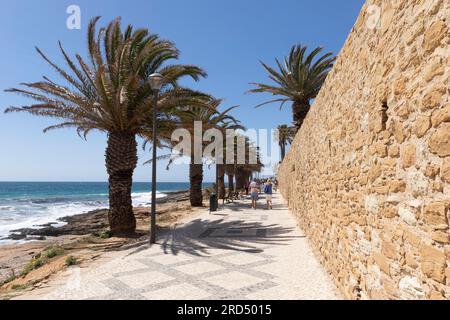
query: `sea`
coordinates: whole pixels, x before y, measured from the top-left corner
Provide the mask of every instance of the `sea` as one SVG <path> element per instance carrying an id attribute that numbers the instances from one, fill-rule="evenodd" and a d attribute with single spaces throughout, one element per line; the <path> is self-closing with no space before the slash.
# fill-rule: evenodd
<path id="1" fill-rule="evenodd" d="M 80 214 L 99 209 L 108 208 L 108 184 L 104 182 L 0 182 L 0 245 L 10 241 L 2 240 L 13 230 L 24 228 L 36 228 L 50 223 L 54 226 L 64 225 L 57 218 Z M 135 182 L 132 188 L 132 200 L 135 207 L 149 206 L 151 200 L 151 183 Z M 189 190 L 189 183 L 159 182 L 157 186 L 157 197 L 164 197 L 169 192 Z"/>

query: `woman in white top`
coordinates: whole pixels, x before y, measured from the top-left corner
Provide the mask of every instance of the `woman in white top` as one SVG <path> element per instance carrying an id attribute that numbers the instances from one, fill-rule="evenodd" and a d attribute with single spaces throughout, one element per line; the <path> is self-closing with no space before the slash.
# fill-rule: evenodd
<path id="1" fill-rule="evenodd" d="M 252 181 L 250 185 L 250 189 L 252 204 L 252 208 L 256 210 L 257 208 L 257 203 L 260 191 L 258 183 L 256 181 Z"/>

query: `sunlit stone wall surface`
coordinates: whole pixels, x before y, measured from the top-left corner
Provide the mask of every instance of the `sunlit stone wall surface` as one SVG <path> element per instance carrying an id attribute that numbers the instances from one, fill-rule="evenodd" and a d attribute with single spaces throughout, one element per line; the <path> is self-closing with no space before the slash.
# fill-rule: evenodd
<path id="1" fill-rule="evenodd" d="M 335 65 L 309 114 L 279 172 L 281 191 L 316 250 L 318 256 L 348 298 L 357 299 L 450 299 L 450 99 L 450 0 L 377 0 L 366 3 Z"/>

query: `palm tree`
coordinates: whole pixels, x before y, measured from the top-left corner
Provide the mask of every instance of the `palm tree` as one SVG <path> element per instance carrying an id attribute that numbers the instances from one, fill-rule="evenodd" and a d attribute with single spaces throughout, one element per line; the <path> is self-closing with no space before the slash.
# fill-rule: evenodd
<path id="1" fill-rule="evenodd" d="M 217 163 L 216 167 L 217 173 L 217 181 L 218 199 L 224 199 L 225 197 L 226 190 L 225 183 L 225 179 L 227 163 L 227 137 L 226 135 L 223 141 L 223 146 L 221 160 L 222 158 L 222 163 Z M 235 127 L 233 126 L 228 128 L 224 128 L 224 130 L 228 129 L 232 129 Z"/>
<path id="2" fill-rule="evenodd" d="M 71 59 L 60 43 L 60 49 L 70 71 L 66 71 L 51 61 L 41 50 L 37 49 L 41 57 L 65 80 L 65 84 L 58 84 L 46 77 L 43 81 L 23 84 L 26 89 L 14 88 L 5 91 L 21 94 L 38 102 L 36 104 L 20 107 L 10 107 L 5 112 L 26 112 L 33 115 L 57 118 L 61 123 L 45 128 L 44 133 L 52 129 L 72 127 L 76 129 L 79 135 L 85 138 L 91 130 L 97 130 L 107 133 L 106 167 L 109 178 L 109 212 L 108 217 L 111 230 L 116 236 L 135 232 L 136 221 L 133 213 L 131 196 L 132 178 L 137 162 L 137 147 L 136 136 L 152 125 L 152 100 L 153 93 L 147 80 L 150 74 L 157 72 L 163 75 L 165 82 L 158 103 L 158 114 L 169 113 L 176 106 L 196 99 L 200 94 L 177 86 L 178 79 L 188 75 L 195 80 L 207 75 L 199 67 L 187 65 L 171 65 L 163 66 L 167 61 L 178 58 L 179 53 L 173 43 L 163 39 L 145 29 L 133 30 L 132 25 L 121 31 L 120 19 L 113 20 L 106 28 L 101 28 L 97 34 L 96 27 L 99 17 L 92 19 L 88 27 L 88 44 L 89 60 L 85 61 L 80 55 L 76 55 L 76 62 Z"/>
<path id="3" fill-rule="evenodd" d="M 246 180 L 250 179 L 251 175 L 255 172 L 259 172 L 263 166 L 260 160 L 260 156 L 259 151 L 250 140 L 248 137 L 244 137 L 236 133 L 234 136 L 234 149 L 235 147 L 233 163 L 228 163 L 224 165 L 224 174 L 227 174 L 228 180 L 228 191 L 237 191 L 241 190 L 244 186 Z M 245 156 L 244 154 L 245 162 L 243 163 L 238 163 L 238 147 L 240 146 L 237 140 L 242 138 L 244 139 L 244 148 Z M 252 158 L 256 158 L 256 163 L 251 163 Z M 220 191 L 220 185 L 219 188 Z"/>
<path id="4" fill-rule="evenodd" d="M 307 46 L 296 45 L 291 48 L 289 56 L 284 58 L 284 64 L 283 66 L 277 58 L 276 61 L 279 72 L 262 62 L 261 63 L 269 74 L 269 78 L 277 84 L 275 86 L 258 83 L 252 83 L 256 88 L 248 91 L 251 93 L 270 93 L 279 97 L 256 106 L 258 107 L 275 102 L 281 102 L 280 110 L 286 102 L 292 101 L 293 124 L 298 130 L 301 126 L 310 108 L 310 101 L 316 97 L 320 90 L 324 82 L 336 59 L 331 52 L 318 57 L 318 54 L 322 52 L 323 48 L 319 47 L 315 49 L 306 56 Z"/>
<path id="5" fill-rule="evenodd" d="M 227 142 L 224 138 L 223 154 L 222 158 L 224 163 L 217 166 L 218 184 L 218 198 L 223 199 L 226 194 L 225 179 L 225 175 L 227 175 L 228 181 L 228 186 L 229 192 L 234 190 L 234 177 L 236 173 L 237 153 L 238 144 L 237 139 L 239 135 L 235 131 L 232 137 L 230 137 L 233 141 L 234 155 L 233 159 L 228 159 L 227 156 Z M 234 124 L 232 125 L 223 129 L 245 130 L 246 129 L 242 126 Z M 246 142 L 246 146 L 247 148 L 248 138 L 244 141 Z"/>
<path id="6" fill-rule="evenodd" d="M 190 188 L 190 202 L 192 207 L 201 207 L 203 204 L 203 193 L 202 189 L 203 179 L 203 160 L 200 163 L 196 162 L 194 143 L 195 131 L 195 122 L 200 122 L 202 127 L 202 139 L 204 133 L 210 129 L 217 129 L 224 133 L 228 129 L 237 129 L 242 128 L 234 117 L 230 115 L 230 111 L 236 108 L 236 106 L 227 109 L 221 112 L 219 110 L 222 100 L 209 97 L 198 99 L 204 103 L 185 105 L 174 113 L 176 119 L 171 120 L 175 128 L 185 129 L 190 133 L 191 141 L 190 140 L 191 147 L 190 154 L 176 154 L 177 157 L 190 156 L 189 174 Z M 171 140 L 170 135 L 166 135 L 164 139 L 168 148 L 172 149 L 176 146 Z M 168 168 L 174 160 L 172 155 L 166 155 L 159 158 L 170 158 Z M 206 142 L 202 142 L 202 153 L 207 144 Z M 217 155 L 212 156 L 217 157 Z"/>
<path id="7" fill-rule="evenodd" d="M 288 144 L 292 144 L 293 138 L 295 134 L 295 129 L 286 125 L 279 125 L 277 129 L 277 137 L 278 141 L 277 141 L 280 147 L 281 155 L 281 160 L 284 160 L 286 153 L 286 147 Z"/>
<path id="8" fill-rule="evenodd" d="M 238 136 L 235 132 L 232 137 L 233 141 L 234 155 L 233 159 L 231 159 L 225 158 L 225 162 L 223 172 L 224 170 L 224 176 L 227 175 L 228 185 L 228 192 L 232 192 L 236 190 L 235 184 L 235 180 L 237 163 L 237 152 L 238 144 L 237 142 Z M 225 191 L 223 195 L 225 196 Z"/>
<path id="9" fill-rule="evenodd" d="M 261 158 L 259 151 L 259 148 L 255 147 L 253 142 L 247 137 L 245 139 L 245 163 L 236 163 L 235 171 L 236 181 L 236 188 L 238 191 L 244 188 L 245 182 L 249 180 L 254 172 L 261 172 L 263 165 L 260 160 Z M 252 162 L 255 158 L 256 162 Z"/>
<path id="10" fill-rule="evenodd" d="M 217 168 L 217 173 L 218 193 L 218 199 L 223 199 L 225 196 L 226 191 L 225 184 L 225 164 L 218 164 L 216 168 Z"/>

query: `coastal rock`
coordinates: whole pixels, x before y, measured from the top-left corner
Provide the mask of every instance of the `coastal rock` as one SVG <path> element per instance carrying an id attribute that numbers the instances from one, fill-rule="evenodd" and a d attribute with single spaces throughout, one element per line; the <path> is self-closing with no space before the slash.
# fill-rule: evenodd
<path id="1" fill-rule="evenodd" d="M 83 214 L 66 217 L 59 219 L 59 221 L 67 223 L 63 226 L 57 227 L 52 226 L 34 229 L 35 228 L 25 228 L 11 231 L 11 235 L 7 239 L 14 240 L 19 240 L 38 237 L 55 237 L 65 235 L 80 235 L 91 234 L 102 230 L 108 227 L 107 215 L 108 211 L 106 210 L 96 210 Z"/>
<path id="2" fill-rule="evenodd" d="M 107 209 L 99 209 L 82 214 L 64 217 L 57 220 L 60 222 L 64 222 L 64 225 L 55 227 L 56 222 L 52 222 L 35 228 L 25 228 L 16 230 L 12 230 L 9 236 L 1 240 L 43 240 L 47 237 L 57 237 L 67 235 L 87 235 L 97 233 L 105 230 L 109 226 L 107 217 L 108 211 Z M 189 193 L 185 191 L 167 193 L 166 197 L 156 199 L 158 205 L 181 202 L 189 199 Z M 149 214 L 144 212 L 143 212 L 140 214 Z"/>

